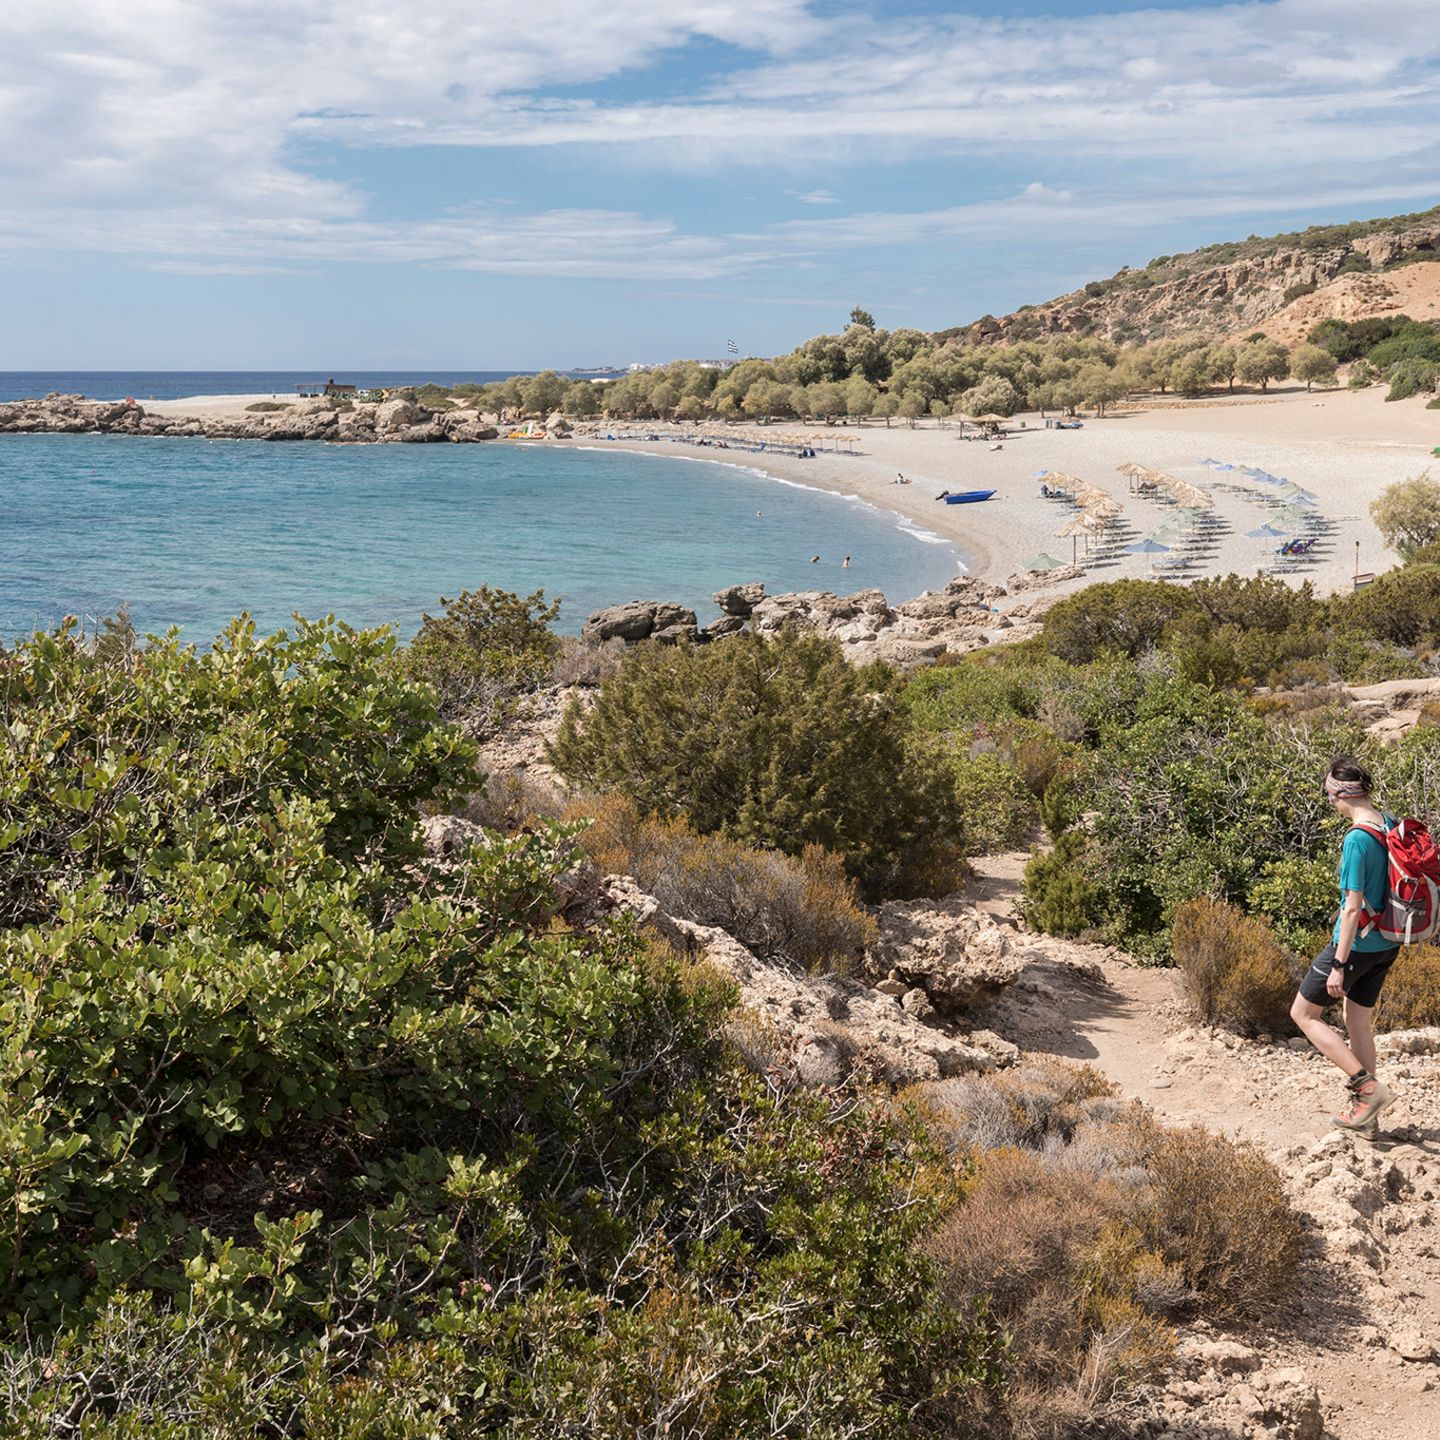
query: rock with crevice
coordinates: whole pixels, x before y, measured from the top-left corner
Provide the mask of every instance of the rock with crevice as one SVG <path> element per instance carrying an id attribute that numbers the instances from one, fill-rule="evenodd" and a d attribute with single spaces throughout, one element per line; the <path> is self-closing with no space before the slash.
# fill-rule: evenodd
<path id="1" fill-rule="evenodd" d="M 576 897 L 565 911 L 568 919 L 583 926 L 610 915 L 622 915 L 678 950 L 703 958 L 737 985 L 738 1015 L 746 1025 L 761 1024 L 772 1037 L 782 1061 L 812 1083 L 833 1084 L 857 1066 L 873 1071 L 890 1084 L 902 1085 L 969 1072 L 994 1070 L 996 1062 L 987 1050 L 933 1028 L 907 1012 L 897 1000 L 844 977 L 811 974 L 778 962 L 763 961 L 725 931 L 672 916 L 628 877 L 607 875 L 590 894 Z"/>
<path id="2" fill-rule="evenodd" d="M 866 955 L 867 972 L 891 983 L 903 983 L 908 990 L 918 988 L 942 1017 L 952 1019 L 962 1016 L 981 1003 L 992 999 L 1019 977 L 1024 962 L 1015 951 L 1014 931 L 957 896 L 942 900 L 894 901 L 881 904 L 876 914 L 878 934 Z"/>

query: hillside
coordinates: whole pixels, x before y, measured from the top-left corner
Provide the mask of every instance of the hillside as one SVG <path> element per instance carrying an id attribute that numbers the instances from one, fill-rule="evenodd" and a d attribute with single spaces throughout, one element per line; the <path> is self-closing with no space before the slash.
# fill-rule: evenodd
<path id="1" fill-rule="evenodd" d="M 1215 245 L 1185 254 L 1157 257 L 1142 269 L 1124 268 L 1108 280 L 1093 281 L 1071 293 L 999 318 L 989 316 L 945 334 L 974 343 L 1002 343 L 1066 334 L 1137 343 L 1194 333 L 1224 339 L 1262 330 L 1281 341 L 1295 341 L 1320 319 L 1404 313 L 1415 319 L 1440 318 L 1440 208 L 1419 213 Z"/>

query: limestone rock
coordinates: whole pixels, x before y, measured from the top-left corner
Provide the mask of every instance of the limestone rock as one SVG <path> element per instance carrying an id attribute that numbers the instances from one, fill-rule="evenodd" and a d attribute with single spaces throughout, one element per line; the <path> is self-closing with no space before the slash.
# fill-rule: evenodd
<path id="1" fill-rule="evenodd" d="M 596 643 L 619 638 L 629 644 L 658 635 L 667 640 L 674 640 L 686 635 L 693 639 L 697 633 L 695 612 L 673 603 L 653 601 L 633 601 L 624 604 L 608 607 L 591 614 L 582 628 L 582 637 L 586 642 Z"/>
<path id="2" fill-rule="evenodd" d="M 995 996 L 1018 978 L 1024 962 L 1014 951 L 1011 929 L 997 924 L 992 917 L 953 896 L 943 901 L 892 901 L 881 905 L 876 916 L 880 933 L 866 955 L 870 974 L 898 976 L 923 991 L 940 1015 L 952 1018 Z"/>
<path id="3" fill-rule="evenodd" d="M 375 410 L 376 430 L 382 433 L 399 430 L 424 423 L 430 418 L 431 411 L 415 402 L 402 398 L 381 403 Z"/>
<path id="4" fill-rule="evenodd" d="M 724 931 L 670 916 L 627 877 L 609 876 L 589 899 L 566 909 L 567 918 L 582 923 L 606 911 L 625 914 L 678 949 L 701 955 L 737 985 L 740 1012 L 763 1024 L 798 1072 L 802 1060 L 807 1083 L 838 1084 L 837 1056 L 847 1071 L 858 1063 L 876 1071 L 892 1085 L 993 1069 L 996 1062 L 983 1049 L 939 1032 L 906 1013 L 894 1000 L 843 977 L 810 974 L 760 959 Z"/>
<path id="5" fill-rule="evenodd" d="M 714 595 L 714 602 L 726 616 L 737 617 L 747 619 L 760 600 L 764 598 L 765 590 L 763 582 L 756 581 L 730 586 Z"/>

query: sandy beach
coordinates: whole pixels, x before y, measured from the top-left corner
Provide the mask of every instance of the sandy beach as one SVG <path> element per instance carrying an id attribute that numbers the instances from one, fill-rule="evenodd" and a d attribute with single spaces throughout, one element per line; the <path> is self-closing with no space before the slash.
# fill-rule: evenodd
<path id="1" fill-rule="evenodd" d="M 1369 504 L 1387 485 L 1440 464 L 1430 452 L 1440 443 L 1440 415 L 1418 399 L 1388 404 L 1380 387 L 1361 391 L 1285 389 L 1273 394 L 1139 402 L 1070 430 L 1046 429 L 1038 414 L 1016 416 L 1001 447 L 962 438 L 957 423 L 927 420 L 912 428 L 902 422 L 822 427 L 793 422 L 712 426 L 714 438 L 738 444 L 775 441 L 782 434 L 816 435 L 814 458 L 681 444 L 694 427 L 587 422 L 567 444 L 675 454 L 748 466 L 784 480 L 856 496 L 956 543 L 974 574 L 1002 582 L 1040 553 L 1086 564 L 1085 545 L 1057 535 L 1075 515 L 1063 502 L 1041 498 L 1041 471 L 1063 471 L 1110 493 L 1124 509 L 1120 520 L 1127 542 L 1141 539 L 1166 521 L 1173 509 L 1154 497 L 1133 495 L 1117 467 L 1131 461 L 1198 485 L 1212 496 L 1217 524 L 1213 539 L 1176 578 L 1233 572 L 1245 574 L 1279 563 L 1275 551 L 1284 541 L 1244 537 L 1273 518 L 1278 503 L 1273 488 L 1202 465 L 1204 459 L 1257 467 L 1294 482 L 1317 497 L 1315 513 L 1325 525 L 1311 556 L 1280 571 L 1289 579 L 1312 582 L 1322 594 L 1351 587 L 1355 574 L 1384 570 L 1396 562 L 1368 517 Z M 243 395 L 146 402 L 147 410 L 172 416 L 229 417 L 270 396 Z M 1121 553 L 1090 561 L 1084 578 L 1066 584 L 1152 573 L 1151 557 Z M 979 505 L 947 506 L 935 498 L 945 490 L 994 489 L 994 498 Z M 899 472 L 914 483 L 895 484 Z"/>
<path id="2" fill-rule="evenodd" d="M 1256 467 L 1292 481 L 1318 497 L 1314 511 L 1328 526 L 1308 559 L 1280 572 L 1297 583 L 1308 580 L 1323 594 L 1351 587 L 1355 574 L 1384 570 L 1397 563 L 1369 519 L 1369 504 L 1387 485 L 1430 468 L 1440 475 L 1440 462 L 1430 453 L 1440 442 L 1440 414 L 1426 410 L 1422 399 L 1386 404 L 1383 387 L 1361 391 L 1283 391 L 1272 396 L 1137 404 L 1100 419 L 1086 418 L 1082 430 L 1046 430 L 1039 415 L 1017 415 L 1001 449 L 960 437 L 959 425 L 925 420 L 916 427 L 878 423 L 818 430 L 800 423 L 723 426 L 721 438 L 764 440 L 785 432 L 856 438 L 853 455 L 821 449 L 814 459 L 703 448 L 622 437 L 628 432 L 665 434 L 681 426 L 601 426 L 615 441 L 585 437 L 573 443 L 612 444 L 646 452 L 682 449 L 689 454 L 753 466 L 782 479 L 858 496 L 952 541 L 968 556 L 974 574 L 1002 582 L 1043 551 L 1058 559 L 1086 561 L 1084 543 L 1057 536 L 1076 512 L 1040 495 L 1041 470 L 1065 472 L 1108 492 L 1123 506 L 1122 525 L 1134 541 L 1166 522 L 1173 507 L 1132 493 L 1118 466 L 1132 461 L 1198 485 L 1211 495 L 1218 524 L 1216 537 L 1178 577 L 1251 572 L 1278 563 L 1279 539 L 1246 539 L 1245 534 L 1272 520 L 1278 504 L 1273 488 L 1198 463 L 1204 459 Z M 1070 589 L 1092 580 L 1152 574 L 1149 556 L 1122 554 L 1090 564 L 1085 579 L 1067 582 Z M 934 498 L 945 490 L 995 489 L 995 498 L 980 504 L 947 506 Z M 914 482 L 906 487 L 894 483 L 898 471 Z"/>

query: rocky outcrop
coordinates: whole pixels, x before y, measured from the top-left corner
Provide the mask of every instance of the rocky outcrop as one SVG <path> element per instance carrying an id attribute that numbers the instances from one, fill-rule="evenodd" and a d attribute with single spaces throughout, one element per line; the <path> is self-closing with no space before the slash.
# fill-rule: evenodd
<path id="1" fill-rule="evenodd" d="M 81 396 L 52 394 L 42 399 L 0 403 L 0 433 L 87 433 L 280 441 L 320 440 L 341 443 L 472 443 L 496 439 L 499 431 L 484 417 L 462 410 L 436 411 L 409 400 L 399 399 L 376 404 L 340 405 L 320 400 L 290 404 L 276 410 L 223 416 L 192 417 L 153 413 L 136 403 L 90 401 Z"/>
<path id="2" fill-rule="evenodd" d="M 759 581 L 732 586 L 715 593 L 715 602 L 724 614 L 699 632 L 699 638 L 715 640 L 747 628 L 762 634 L 773 634 L 794 625 L 839 641 L 857 665 L 880 659 L 906 670 L 932 661 L 946 652 L 968 651 L 998 639 L 1019 640 L 1033 633 L 1044 610 L 1054 599 L 1048 596 L 1000 610 L 997 602 L 1007 597 L 1005 588 L 989 586 L 971 576 L 959 576 L 945 587 L 892 608 L 880 590 L 865 590 L 841 597 L 825 590 L 766 595 Z M 667 608 L 685 618 L 662 623 L 652 618 L 660 602 L 638 601 L 593 613 L 584 627 L 585 639 L 620 638 L 631 644 L 647 638 L 696 638 L 694 613 L 673 605 Z"/>
<path id="3" fill-rule="evenodd" d="M 939 900 L 884 902 L 877 911 L 878 936 L 866 954 L 867 973 L 878 978 L 876 989 L 900 999 L 909 1008 L 953 1020 L 994 997 L 1017 980 L 1025 962 L 1016 943 L 1017 933 L 1013 925 L 998 923 L 994 917 L 955 897 Z M 926 1004 L 910 997 L 918 990 Z"/>
<path id="4" fill-rule="evenodd" d="M 596 644 L 617 638 L 631 644 L 648 639 L 668 643 L 697 638 L 696 616 L 694 611 L 674 603 L 654 601 L 633 601 L 592 612 L 582 628 L 582 639 Z"/>
<path id="5" fill-rule="evenodd" d="M 835 976 L 817 975 L 758 958 L 725 931 L 668 915 L 628 877 L 606 876 L 592 895 L 575 897 L 566 913 L 572 922 L 585 923 L 609 914 L 623 915 L 682 952 L 702 957 L 736 984 L 739 1004 L 732 1028 L 735 1040 L 759 1068 L 781 1067 L 793 1071 L 803 1083 L 820 1086 L 838 1085 L 857 1066 L 877 1074 L 890 1084 L 901 1085 L 997 1067 L 990 1050 L 927 1024 L 897 999 L 858 982 Z"/>

